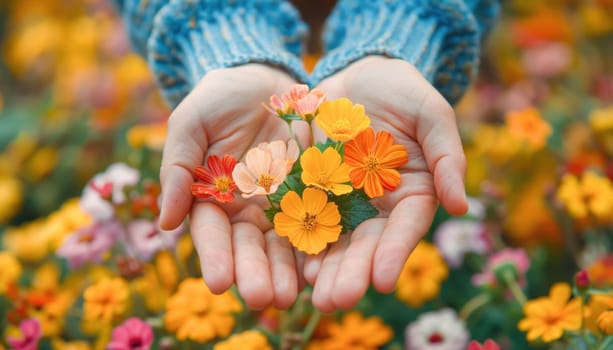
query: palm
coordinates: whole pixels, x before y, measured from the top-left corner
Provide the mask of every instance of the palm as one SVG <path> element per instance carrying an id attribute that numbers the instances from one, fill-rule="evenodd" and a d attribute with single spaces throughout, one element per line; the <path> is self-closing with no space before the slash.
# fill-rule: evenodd
<path id="1" fill-rule="evenodd" d="M 348 237 L 344 237 L 330 248 L 328 252 L 308 261 L 305 267 L 305 275 L 315 286 L 313 301 L 321 310 L 330 311 L 338 307 L 345 308 L 352 307 L 364 293 L 371 280 L 377 289 L 384 292 L 391 291 L 407 257 L 429 227 L 440 198 L 447 211 L 456 214 L 462 214 L 466 209 L 463 187 L 464 160 L 453 112 L 447 103 L 413 67 L 406 62 L 378 57 L 369 57 L 352 65 L 323 82 L 319 87 L 328 93 L 328 98 L 348 97 L 355 103 L 363 104 L 371 120 L 371 126 L 376 130 L 385 130 L 392 134 L 396 142 L 405 146 L 409 155 L 409 162 L 400 169 L 402 182 L 397 189 L 374 201 L 381 213 L 378 217 L 364 222 Z"/>
<path id="2" fill-rule="evenodd" d="M 290 135 L 287 124 L 262 107 L 262 102 L 268 101 L 270 95 L 287 91 L 294 82 L 287 74 L 270 67 L 257 64 L 251 64 L 239 67 L 214 71 L 206 75 L 202 80 L 175 110 L 169 120 L 169 132 L 164 151 L 161 173 L 163 195 L 160 225 L 165 228 L 178 225 L 191 209 L 190 222 L 192 237 L 200 258 L 203 276 L 211 290 L 218 293 L 224 291 L 236 282 L 243 297 L 250 306 L 262 307 L 272 302 L 281 307 L 288 306 L 295 298 L 298 282 L 294 255 L 288 243 L 276 237 L 262 211 L 265 201 L 246 200 L 239 196 L 231 203 L 219 204 L 211 200 L 192 202 L 190 187 L 193 181 L 191 173 L 194 167 L 203 164 L 209 155 L 231 155 L 241 160 L 246 152 L 260 143 L 275 140 L 287 140 Z M 297 125 L 295 132 L 299 140 L 305 143 L 306 129 Z"/>

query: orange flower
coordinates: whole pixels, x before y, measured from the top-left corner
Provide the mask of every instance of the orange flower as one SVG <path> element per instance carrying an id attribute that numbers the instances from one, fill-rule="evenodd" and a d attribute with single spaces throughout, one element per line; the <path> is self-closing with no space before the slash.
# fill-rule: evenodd
<path id="1" fill-rule="evenodd" d="M 232 177 L 232 173 L 236 164 L 236 159 L 230 155 L 226 155 L 221 159 L 214 155 L 210 155 L 207 160 L 208 170 L 201 166 L 196 167 L 194 171 L 194 176 L 203 182 L 194 182 L 191 189 L 194 196 L 204 198 L 212 196 L 219 202 L 231 202 L 235 199 L 233 192 L 237 187 Z"/>
<path id="2" fill-rule="evenodd" d="M 613 311 L 604 311 L 598 318 L 598 326 L 601 332 L 606 335 L 608 336 L 613 335 Z"/>
<path id="3" fill-rule="evenodd" d="M 416 247 L 407 260 L 398 279 L 396 291 L 397 298 L 412 307 L 420 307 L 424 303 L 436 297 L 439 293 L 442 281 L 448 277 L 449 270 L 442 257 L 435 246 L 429 242 L 422 241 Z"/>
<path id="4" fill-rule="evenodd" d="M 168 301 L 166 305 L 167 312 L 164 318 L 165 325 L 168 330 L 176 333 L 177 338 L 182 341 L 187 339 L 199 342 L 206 342 L 217 337 L 225 337 L 230 334 L 235 323 L 234 313 L 242 311 L 242 306 L 239 300 L 230 292 L 217 295 L 212 293 L 201 278 L 187 278 L 180 284 L 177 291 Z"/>
<path id="5" fill-rule="evenodd" d="M 218 343 L 214 345 L 213 350 L 272 350 L 272 348 L 268 342 L 267 338 L 262 333 L 255 330 L 250 330 L 237 334 L 233 335 L 226 340 Z"/>
<path id="6" fill-rule="evenodd" d="M 369 117 L 365 115 L 364 106 L 358 104 L 354 105 L 348 98 L 340 98 L 333 101 L 326 101 L 319 106 L 319 112 L 315 122 L 326 134 L 328 138 L 337 141 L 348 141 L 364 130 L 369 127 L 370 123 Z"/>
<path id="7" fill-rule="evenodd" d="M 341 195 L 349 193 L 353 190 L 353 187 L 343 183 L 350 182 L 349 173 L 350 168 L 346 164 L 342 163 L 342 157 L 334 148 L 328 147 L 323 153 L 316 147 L 308 147 L 301 156 L 300 161 L 303 171 L 301 177 L 305 185 L 310 186 L 315 186 L 326 191 L 330 191 L 336 195 Z"/>
<path id="8" fill-rule="evenodd" d="M 342 228 L 339 224 L 341 217 L 336 204 L 328 201 L 327 193 L 315 188 L 306 188 L 303 193 L 302 200 L 296 192 L 292 191 L 287 192 L 283 197 L 280 203 L 282 212 L 276 214 L 273 221 L 276 232 L 281 236 L 288 237 L 292 245 L 298 249 L 309 254 L 316 254 L 323 250 L 328 243 L 337 241 Z"/>
<path id="9" fill-rule="evenodd" d="M 84 318 L 88 320 L 99 320 L 109 322 L 121 317 L 125 312 L 127 308 L 128 300 L 130 293 L 127 283 L 122 278 L 104 278 L 94 285 L 87 288 L 84 293 Z"/>
<path id="10" fill-rule="evenodd" d="M 349 174 L 354 188 L 364 188 L 365 193 L 371 198 L 379 197 L 383 195 L 385 189 L 391 191 L 395 189 L 400 183 L 401 179 L 399 173 L 396 169 L 408 162 L 408 154 L 404 146 L 395 144 L 391 134 L 384 131 L 380 131 L 375 135 L 373 128 L 368 128 L 345 145 L 345 162 L 352 168 Z"/>
<path id="11" fill-rule="evenodd" d="M 527 340 L 532 341 L 539 339 L 547 343 L 554 341 L 562 337 L 565 331 L 573 331 L 578 330 L 581 326 L 582 319 L 581 312 L 581 302 L 580 298 L 574 298 L 569 301 L 571 294 L 571 289 L 569 285 L 565 283 L 557 283 L 550 289 L 550 293 L 548 297 L 541 297 L 527 302 L 524 306 L 524 312 L 525 316 L 518 324 L 519 329 L 527 332 Z"/>
<path id="12" fill-rule="evenodd" d="M 393 332 L 391 328 L 383 323 L 380 318 L 376 316 L 365 318 L 358 312 L 350 312 L 344 316 L 341 324 L 334 323 L 330 323 L 327 329 L 328 337 L 320 340 L 315 340 L 310 342 L 307 347 L 308 350 L 337 350 L 350 349 L 373 350 L 378 349 L 391 340 L 393 336 Z"/>
<path id="13" fill-rule="evenodd" d="M 506 125 L 512 135 L 519 139 L 524 140 L 532 147 L 535 149 L 539 149 L 544 146 L 548 137 L 552 132 L 552 128 L 542 117 L 539 111 L 535 107 L 531 107 L 514 112 L 509 112 L 506 116 Z"/>

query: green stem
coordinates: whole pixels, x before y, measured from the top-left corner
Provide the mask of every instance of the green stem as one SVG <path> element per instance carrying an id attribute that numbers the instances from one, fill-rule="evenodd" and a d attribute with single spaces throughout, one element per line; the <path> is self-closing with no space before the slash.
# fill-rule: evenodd
<path id="1" fill-rule="evenodd" d="M 607 336 L 601 344 L 599 350 L 606 350 L 611 348 L 612 345 L 613 347 L 613 336 Z"/>
<path id="2" fill-rule="evenodd" d="M 527 299 L 524 293 L 520 287 L 519 286 L 516 279 L 512 274 L 507 271 L 503 275 L 503 277 L 511 293 L 518 303 L 523 306 L 526 303 Z"/>
<path id="3" fill-rule="evenodd" d="M 462 308 L 459 313 L 460 319 L 466 321 L 472 313 L 481 307 L 487 304 L 490 300 L 489 294 L 479 294 L 468 301 Z"/>
<path id="4" fill-rule="evenodd" d="M 321 316 L 321 314 L 318 310 L 314 310 L 309 320 L 302 333 L 302 338 L 301 343 L 299 347 L 294 348 L 294 350 L 298 350 L 303 349 L 307 346 L 306 345 L 310 339 L 318 323 Z"/>

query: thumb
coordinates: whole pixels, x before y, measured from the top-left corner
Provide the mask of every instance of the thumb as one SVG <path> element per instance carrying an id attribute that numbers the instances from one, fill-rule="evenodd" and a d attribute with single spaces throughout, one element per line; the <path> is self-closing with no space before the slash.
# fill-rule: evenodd
<path id="1" fill-rule="evenodd" d="M 159 224 L 162 229 L 169 230 L 176 228 L 183 222 L 191 207 L 193 199 L 191 188 L 193 181 L 192 172 L 196 165 L 201 165 L 207 148 L 207 139 L 202 127 L 197 110 L 186 98 L 172 113 L 168 120 L 168 134 L 164 147 L 160 172 L 160 179 L 162 192 Z"/>

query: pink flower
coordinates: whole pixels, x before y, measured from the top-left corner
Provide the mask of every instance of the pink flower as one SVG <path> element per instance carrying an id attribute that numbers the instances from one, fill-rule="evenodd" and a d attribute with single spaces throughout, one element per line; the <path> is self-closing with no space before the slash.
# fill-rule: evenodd
<path id="1" fill-rule="evenodd" d="M 42 335 L 39 321 L 35 319 L 26 319 L 21 322 L 19 326 L 22 334 L 22 338 L 8 337 L 7 340 L 8 344 L 15 350 L 36 350 L 38 347 L 38 342 Z"/>
<path id="2" fill-rule="evenodd" d="M 92 224 L 92 225 L 78 230 L 74 232 L 65 239 L 61 247 L 57 250 L 56 254 L 68 260 L 69 266 L 72 270 L 90 262 L 101 262 L 105 253 L 111 248 L 119 236 L 123 234 L 123 227 L 118 221 L 106 221 Z"/>
<path id="3" fill-rule="evenodd" d="M 472 252 L 480 254 L 486 253 L 490 247 L 485 235 L 486 229 L 484 225 L 480 222 L 476 221 L 461 219 L 453 219 L 445 222 L 438 226 L 434 234 L 434 240 L 437 247 L 445 259 L 451 267 L 456 268 L 460 267 L 463 262 L 465 254 Z"/>
<path id="4" fill-rule="evenodd" d="M 241 162 L 236 165 L 232 173 L 232 177 L 240 191 L 244 193 L 242 195 L 245 199 L 255 195 L 266 195 L 274 193 L 285 179 L 287 172 L 287 161 L 283 159 L 274 159 L 270 151 L 257 147 L 248 151 L 245 158 L 245 163 Z"/>
<path id="5" fill-rule="evenodd" d="M 285 93 L 280 96 L 274 95 L 271 96 L 269 105 L 278 115 L 298 113 L 304 120 L 308 115 L 313 116 L 321 103 L 325 100 L 325 93 L 321 90 L 316 88 L 309 91 L 308 85 L 300 84 L 295 84 L 290 89 L 289 93 Z"/>
<path id="6" fill-rule="evenodd" d="M 297 143 L 294 139 L 290 139 L 287 143 L 279 140 L 268 143 L 260 143 L 257 147 L 270 153 L 273 161 L 279 159 L 285 161 L 287 164 L 286 173 L 289 174 L 295 161 L 298 159 L 300 151 Z"/>
<path id="7" fill-rule="evenodd" d="M 525 50 L 522 56 L 522 64 L 526 72 L 531 75 L 537 77 L 547 78 L 556 76 L 564 72 L 570 64 L 571 60 L 571 49 L 567 44 L 559 42 L 549 42 L 534 47 L 528 48 Z"/>
<path id="8" fill-rule="evenodd" d="M 472 277 L 472 283 L 479 286 L 487 286 L 494 287 L 498 286 L 497 280 L 495 272 L 502 267 L 509 266 L 515 270 L 517 279 L 521 286 L 525 285 L 525 275 L 530 265 L 529 257 L 523 249 L 506 248 L 489 257 L 483 272 Z"/>
<path id="9" fill-rule="evenodd" d="M 136 185 L 140 179 L 140 175 L 139 171 L 123 163 L 115 163 L 108 167 L 106 171 L 98 174 L 91 180 L 84 190 L 83 194 L 80 201 L 80 206 L 96 220 L 108 220 L 114 216 L 114 210 L 112 204 L 122 204 L 126 201 L 124 190 L 127 187 Z"/>
<path id="10" fill-rule="evenodd" d="M 156 222 L 143 219 L 138 219 L 129 223 L 127 228 L 129 240 L 139 256 L 143 261 L 148 261 L 159 251 L 165 249 L 170 249 L 174 248 L 178 239 L 183 233 L 185 231 L 183 224 L 171 231 L 165 231 L 160 229 Z"/>
<path id="11" fill-rule="evenodd" d="M 107 350 L 149 350 L 153 342 L 154 338 L 152 327 L 147 323 L 133 317 L 128 319 L 122 324 L 114 329 L 112 333 L 112 341 L 107 345 Z"/>
<path id="12" fill-rule="evenodd" d="M 495 342 L 493 340 L 487 339 L 483 345 L 482 345 L 476 341 L 472 340 L 468 346 L 467 350 L 500 350 L 500 346 Z"/>

